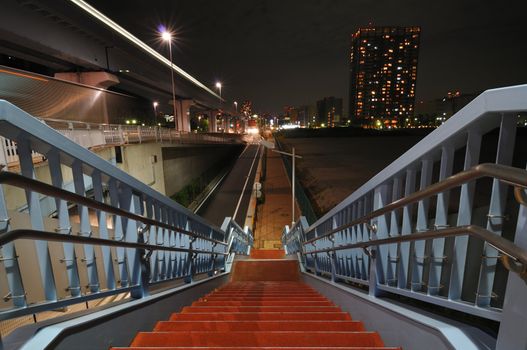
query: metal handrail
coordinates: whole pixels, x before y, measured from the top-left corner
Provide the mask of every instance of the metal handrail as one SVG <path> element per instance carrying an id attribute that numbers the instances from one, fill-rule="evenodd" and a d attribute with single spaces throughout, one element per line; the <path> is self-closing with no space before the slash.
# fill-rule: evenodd
<path id="1" fill-rule="evenodd" d="M 321 239 L 327 238 L 343 230 L 359 224 L 365 223 L 369 220 L 418 201 L 447 190 L 472 180 L 487 176 L 495 178 L 502 182 L 513 185 L 517 188 L 527 188 L 527 170 L 491 163 L 483 163 L 461 172 L 455 174 L 422 190 L 413 193 L 403 198 L 397 200 L 383 207 L 350 222 L 304 242 L 303 245 L 310 244 Z M 520 201 L 521 195 L 520 191 L 515 191 L 516 200 Z M 305 232 L 306 236 L 315 229 Z"/>
<path id="2" fill-rule="evenodd" d="M 228 253 L 210 251 L 206 251 L 198 249 L 170 247 L 159 245 L 154 245 L 143 243 L 129 242 L 75 235 L 68 235 L 46 231 L 22 229 L 16 229 L 0 234 L 0 246 L 4 245 L 18 239 L 32 239 L 59 242 L 64 242 L 95 245 L 102 246 L 110 246 L 124 248 L 143 249 L 147 251 L 153 251 L 158 250 L 174 252 L 179 252 L 214 255 L 228 255 Z"/>
<path id="3" fill-rule="evenodd" d="M 5 184 L 28 190 L 28 189 L 46 195 L 89 207 L 98 210 L 144 223 L 146 225 L 159 227 L 179 232 L 192 237 L 201 239 L 226 246 L 228 243 L 199 235 L 176 226 L 174 226 L 120 209 L 77 194 L 33 179 L 28 178 L 18 174 L 9 172 L 0 172 L 0 184 Z"/>
<path id="4" fill-rule="evenodd" d="M 519 274 L 527 283 L 527 251 L 522 249 L 512 242 L 488 230 L 482 228 L 476 225 L 462 226 L 422 232 L 416 232 L 409 234 L 392 237 L 336 246 L 334 247 L 304 252 L 305 255 L 310 254 L 327 253 L 340 250 L 344 250 L 358 248 L 366 249 L 373 246 L 422 240 L 450 237 L 467 234 L 482 239 L 502 254 L 500 259 L 506 268 Z M 511 258 L 515 262 L 520 263 L 521 267 L 516 265 L 511 262 Z M 370 250 L 366 254 L 371 255 Z"/>

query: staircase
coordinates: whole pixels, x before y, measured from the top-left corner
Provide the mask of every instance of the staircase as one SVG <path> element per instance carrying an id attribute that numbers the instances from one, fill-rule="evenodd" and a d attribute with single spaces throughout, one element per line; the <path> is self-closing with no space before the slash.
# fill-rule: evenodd
<path id="1" fill-rule="evenodd" d="M 112 349 L 174 350 L 197 349 L 286 349 L 292 350 L 309 349 L 331 349 L 335 348 L 347 350 L 401 349 L 385 347 L 378 333 L 364 330 L 363 322 L 352 320 L 349 314 L 345 312 L 307 285 L 298 280 L 298 262 L 291 260 L 282 260 L 274 259 L 279 253 L 260 253 L 252 255 L 261 258 L 237 261 L 234 267 L 232 281 L 172 315 L 168 321 L 159 321 L 152 332 L 139 332 L 129 347 Z"/>

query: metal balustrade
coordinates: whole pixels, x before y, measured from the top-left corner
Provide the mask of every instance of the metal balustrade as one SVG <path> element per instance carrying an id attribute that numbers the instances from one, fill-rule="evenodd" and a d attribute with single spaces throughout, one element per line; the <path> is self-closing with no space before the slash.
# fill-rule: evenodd
<path id="1" fill-rule="evenodd" d="M 227 256 L 234 254 L 247 254 L 252 240 L 252 232 L 243 230 L 230 219 L 225 220 L 224 229 L 213 226 L 200 217 L 109 163 L 52 128 L 5 101 L 0 101 L 0 136 L 16 142 L 21 174 L 0 171 L 0 297 L 0 320 L 21 316 L 127 292 L 134 298 L 145 297 L 156 284 L 180 280 L 190 282 L 199 274 L 213 275 L 226 270 Z M 54 218 L 43 215 L 41 198 L 51 198 L 55 211 Z M 32 162 L 35 152 L 45 157 L 49 166 L 37 171 Z M 6 198 L 25 199 L 29 214 L 17 212 L 18 204 L 9 203 Z M 69 190 L 65 187 L 65 177 L 73 178 L 73 188 Z M 18 190 L 19 196 L 5 196 Z M 92 188 L 87 192 L 88 182 Z"/>
<path id="2" fill-rule="evenodd" d="M 242 135 L 238 134 L 220 133 L 197 133 L 177 131 L 174 129 L 157 126 L 127 125 L 109 124 L 97 124 L 74 121 L 47 118 L 40 121 L 51 127 L 81 146 L 88 148 L 110 145 L 120 145 L 150 142 L 188 144 L 208 144 L 210 143 L 229 144 L 242 142 Z M 0 136 L 0 163 L 5 165 L 18 163 L 18 153 L 16 145 L 16 141 Z M 37 152 L 33 152 L 33 158 L 35 162 L 42 161 L 45 157 Z"/>
<path id="3" fill-rule="evenodd" d="M 368 290 L 371 296 L 380 296 L 384 293 L 396 294 L 500 322 L 505 327 L 515 327 L 523 321 L 514 310 L 527 308 L 527 302 L 517 296 L 527 293 L 525 280 L 527 268 L 525 259 L 527 219 L 525 189 L 527 185 L 526 159 L 522 149 L 514 146 L 522 140 L 516 140 L 518 113 L 527 111 L 527 85 L 523 85 L 486 91 L 362 186 L 311 226 L 303 219 L 290 228 L 285 227 L 282 238 L 287 254 L 299 254 L 306 270 L 314 274 L 326 276 L 334 281 L 348 281 Z M 513 343 L 500 333 L 498 343 L 505 349 Z M 478 165 L 483 162 L 495 163 Z"/>

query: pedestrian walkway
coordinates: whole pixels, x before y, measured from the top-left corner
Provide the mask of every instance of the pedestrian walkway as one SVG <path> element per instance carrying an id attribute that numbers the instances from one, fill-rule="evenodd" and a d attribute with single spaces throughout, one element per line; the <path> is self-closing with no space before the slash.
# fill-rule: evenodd
<path id="1" fill-rule="evenodd" d="M 265 181 L 263 185 L 263 190 L 265 197 L 264 203 L 259 205 L 257 209 L 256 224 L 254 235 L 254 248 L 267 249 L 282 249 L 281 238 L 282 232 L 285 225 L 291 225 L 291 186 L 280 155 L 268 149 Z M 300 211 L 297 204 L 295 211 L 295 219 L 298 219 Z"/>

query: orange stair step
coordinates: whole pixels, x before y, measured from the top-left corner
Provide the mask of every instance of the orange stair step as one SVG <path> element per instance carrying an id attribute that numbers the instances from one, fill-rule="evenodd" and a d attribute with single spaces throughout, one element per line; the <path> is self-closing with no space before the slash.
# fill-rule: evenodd
<path id="1" fill-rule="evenodd" d="M 285 257 L 285 251 L 281 249 L 251 249 L 250 256 L 253 259 L 284 259 Z"/>
<path id="2" fill-rule="evenodd" d="M 283 321 L 210 321 L 161 321 L 156 324 L 154 331 L 221 331 L 225 332 L 232 331 L 365 331 L 362 322 L 356 321 L 329 320 L 319 321 L 295 321 L 291 320 Z"/>
<path id="3" fill-rule="evenodd" d="M 189 306 L 182 308 L 182 313 L 196 313 L 205 312 L 209 313 L 234 312 L 338 312 L 342 310 L 335 306 Z"/>
<path id="4" fill-rule="evenodd" d="M 220 320 L 230 321 L 261 320 L 329 320 L 351 320 L 351 316 L 347 313 L 343 312 L 268 312 L 264 313 L 252 312 L 246 312 L 242 313 L 175 313 L 170 316 L 170 321 L 185 320 L 189 321 L 196 320 L 209 320 L 213 321 Z"/>
<path id="5" fill-rule="evenodd" d="M 320 347 L 322 346 L 314 347 L 264 347 L 266 348 L 258 347 L 208 347 L 210 346 L 196 348 L 196 347 L 151 347 L 147 346 L 147 347 L 140 346 L 142 347 L 114 347 L 110 350 L 197 350 L 195 349 L 207 350 L 259 350 L 263 349 L 268 350 L 330 350 L 334 349 L 343 350 L 403 350 L 399 347 L 380 347 L 376 346 L 372 347 L 368 346 L 338 347 Z"/>
<path id="6" fill-rule="evenodd" d="M 197 346 L 201 347 L 206 346 L 218 346 L 241 347 L 251 346 L 268 347 L 321 346 L 326 347 L 359 346 L 385 346 L 376 332 L 333 332 L 329 331 L 323 332 L 274 332 L 270 331 L 254 332 L 208 332 L 186 331 L 184 332 L 140 332 L 130 346 Z"/>
<path id="7" fill-rule="evenodd" d="M 206 301 L 197 301 L 192 303 L 192 306 L 285 306 L 289 307 L 298 306 L 334 306 L 334 304 L 329 301 L 302 301 L 274 300 L 270 300 L 262 301 L 264 300 L 248 301 L 220 301 L 208 300 Z"/>
<path id="8" fill-rule="evenodd" d="M 271 301 L 276 300 L 299 301 L 327 301 L 328 299 L 318 296 L 307 297 L 289 296 L 262 296 L 258 297 L 254 296 L 233 296 L 229 297 L 217 296 L 210 295 L 200 298 L 199 301 Z"/>

